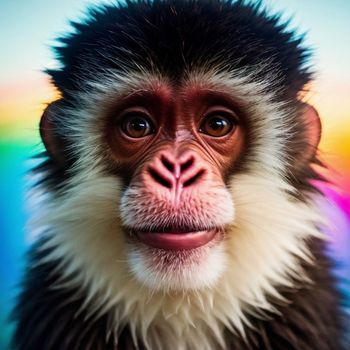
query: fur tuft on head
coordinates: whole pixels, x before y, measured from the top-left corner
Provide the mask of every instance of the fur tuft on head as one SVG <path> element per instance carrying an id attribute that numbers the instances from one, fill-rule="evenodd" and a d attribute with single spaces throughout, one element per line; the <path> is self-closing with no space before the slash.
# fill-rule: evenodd
<path id="1" fill-rule="evenodd" d="M 260 2 L 254 4 L 248 1 L 194 0 L 149 1 L 145 0 L 136 0 L 101 7 L 90 11 L 87 20 L 83 23 L 73 23 L 74 32 L 60 39 L 60 44 L 56 48 L 57 57 L 61 64 L 61 69 L 47 71 L 65 98 L 74 98 L 75 92 L 84 89 L 85 82 L 108 70 L 118 71 L 122 75 L 132 71 L 159 72 L 173 79 L 179 79 L 187 71 L 202 67 L 208 69 L 220 66 L 223 71 L 238 69 L 243 70 L 248 74 L 253 72 L 264 63 L 265 69 L 259 72 L 262 81 L 273 72 L 278 72 L 278 84 L 281 88 L 280 93 L 294 98 L 309 82 L 312 74 L 307 63 L 310 51 L 302 46 L 302 37 L 287 29 L 287 23 L 281 23 L 278 15 L 271 16 L 267 14 Z"/>

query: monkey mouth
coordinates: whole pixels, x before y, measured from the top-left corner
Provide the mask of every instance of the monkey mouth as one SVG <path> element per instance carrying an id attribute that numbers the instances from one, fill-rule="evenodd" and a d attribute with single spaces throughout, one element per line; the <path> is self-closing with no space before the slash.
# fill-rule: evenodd
<path id="1" fill-rule="evenodd" d="M 142 243 L 151 247 L 166 250 L 188 250 L 198 248 L 207 244 L 219 235 L 220 231 L 218 228 L 202 229 L 191 228 L 175 227 L 165 227 L 149 230 L 144 230 L 136 229 L 131 230 L 131 235 L 139 240 Z"/>

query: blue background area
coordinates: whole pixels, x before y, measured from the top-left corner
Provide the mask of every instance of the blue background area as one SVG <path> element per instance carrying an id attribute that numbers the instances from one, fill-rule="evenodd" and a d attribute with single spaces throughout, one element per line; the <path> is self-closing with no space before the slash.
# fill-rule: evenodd
<path id="1" fill-rule="evenodd" d="M 0 292 L 0 349 L 5 349 L 11 329 L 11 325 L 6 320 L 8 317 L 16 292 L 16 285 L 18 285 L 22 269 L 24 265 L 25 235 L 24 229 L 27 218 L 25 211 L 23 198 L 25 193 L 24 182 L 24 176 L 27 170 L 26 161 L 30 153 L 30 146 L 11 143 L 4 144 L 2 143 L 0 147 L 0 230 L 0 281 L 1 285 Z"/>

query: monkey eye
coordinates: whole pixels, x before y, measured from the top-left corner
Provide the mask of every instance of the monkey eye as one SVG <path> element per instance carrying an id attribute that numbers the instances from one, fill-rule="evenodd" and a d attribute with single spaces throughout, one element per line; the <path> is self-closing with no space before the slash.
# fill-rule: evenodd
<path id="1" fill-rule="evenodd" d="M 121 126 L 122 131 L 128 136 L 132 138 L 141 138 L 150 134 L 154 133 L 154 129 L 151 122 L 147 116 L 142 113 L 131 113 L 127 115 L 122 119 Z"/>
<path id="2" fill-rule="evenodd" d="M 219 112 L 214 112 L 205 118 L 201 125 L 199 129 L 200 132 L 208 135 L 214 137 L 221 137 L 226 135 L 232 131 L 236 126 L 237 122 L 230 117 L 224 115 L 227 113 Z"/>

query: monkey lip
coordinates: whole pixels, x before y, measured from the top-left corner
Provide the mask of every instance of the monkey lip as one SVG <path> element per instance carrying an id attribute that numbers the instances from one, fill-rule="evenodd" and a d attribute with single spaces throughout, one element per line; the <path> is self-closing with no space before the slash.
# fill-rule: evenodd
<path id="1" fill-rule="evenodd" d="M 198 248 L 206 244 L 214 239 L 218 235 L 219 231 L 218 229 L 209 229 L 211 230 L 195 231 L 184 232 L 182 231 L 160 232 L 133 231 L 135 235 L 139 241 L 149 246 L 160 249 L 169 250 L 188 250 Z"/>

